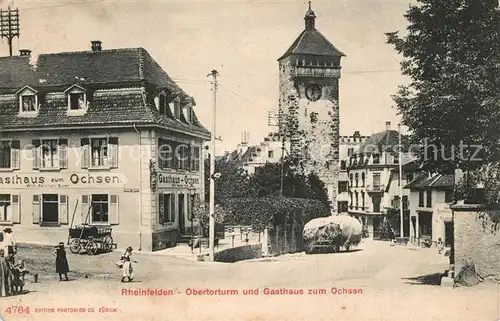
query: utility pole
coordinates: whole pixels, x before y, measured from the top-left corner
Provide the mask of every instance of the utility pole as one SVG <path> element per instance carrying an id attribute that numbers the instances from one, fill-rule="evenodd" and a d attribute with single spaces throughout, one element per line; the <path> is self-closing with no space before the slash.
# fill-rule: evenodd
<path id="1" fill-rule="evenodd" d="M 402 168 L 403 164 L 402 163 L 402 155 L 401 134 L 401 123 L 399 123 L 398 126 L 398 154 L 399 162 L 398 160 L 399 166 L 399 191 L 400 213 L 400 238 L 404 237 L 404 219 L 403 200 L 403 196 L 402 175 L 403 173 Z"/>
<path id="2" fill-rule="evenodd" d="M 209 206 L 209 257 L 210 261 L 214 261 L 215 232 L 215 199 L 214 195 L 215 191 L 215 152 L 216 130 L 216 95 L 218 86 L 217 79 L 218 73 L 216 70 L 212 70 L 208 76 L 212 76 L 213 80 L 212 85 L 213 85 L 212 92 L 213 96 L 212 115 L 211 143 L 210 162 L 210 183 Z"/>
<path id="3" fill-rule="evenodd" d="M 12 41 L 14 37 L 19 37 L 20 26 L 19 25 L 19 9 L 11 9 L 9 5 L 7 10 L 0 9 L 0 38 L 7 38 L 8 43 L 9 47 L 9 55 L 11 56 L 13 55 L 12 48 Z"/>

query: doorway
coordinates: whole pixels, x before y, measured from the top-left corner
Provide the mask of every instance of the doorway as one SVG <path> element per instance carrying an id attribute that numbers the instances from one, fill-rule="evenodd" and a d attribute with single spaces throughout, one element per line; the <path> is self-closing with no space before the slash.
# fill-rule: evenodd
<path id="1" fill-rule="evenodd" d="M 58 194 L 43 194 L 42 197 L 42 223 L 58 223 L 58 208 L 59 210 L 58 201 Z"/>
<path id="2" fill-rule="evenodd" d="M 179 223 L 179 233 L 184 236 L 185 232 L 185 194 L 179 194 L 178 197 L 178 203 Z"/>
<path id="3" fill-rule="evenodd" d="M 444 222 L 445 226 L 445 238 L 444 242 L 446 247 L 451 247 L 452 242 L 453 238 L 453 233 L 454 231 L 452 222 Z"/>

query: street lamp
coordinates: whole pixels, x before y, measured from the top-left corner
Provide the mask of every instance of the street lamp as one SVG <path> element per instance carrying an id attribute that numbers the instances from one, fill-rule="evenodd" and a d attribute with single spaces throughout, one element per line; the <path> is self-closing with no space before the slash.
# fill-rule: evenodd
<path id="1" fill-rule="evenodd" d="M 196 192 L 196 188 L 192 185 L 190 185 L 188 189 L 189 190 L 191 205 L 190 213 L 191 229 L 191 249 L 193 252 L 194 240 L 194 232 L 193 228 L 194 212 L 194 203 Z"/>

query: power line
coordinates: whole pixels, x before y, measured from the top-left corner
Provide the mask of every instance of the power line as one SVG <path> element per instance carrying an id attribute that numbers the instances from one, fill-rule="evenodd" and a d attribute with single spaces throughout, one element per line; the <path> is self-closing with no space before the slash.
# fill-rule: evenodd
<path id="1" fill-rule="evenodd" d="M 254 104 L 256 103 L 239 94 L 224 86 L 219 84 L 220 87 L 233 94 L 234 95 L 239 97 L 248 102 L 252 104 Z"/>

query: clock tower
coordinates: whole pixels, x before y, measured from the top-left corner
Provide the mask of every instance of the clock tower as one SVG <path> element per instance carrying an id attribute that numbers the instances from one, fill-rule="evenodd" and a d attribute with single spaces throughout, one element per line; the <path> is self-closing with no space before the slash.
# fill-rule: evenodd
<path id="1" fill-rule="evenodd" d="M 279 91 L 280 133 L 290 144 L 289 158 L 297 165 L 296 169 L 307 175 L 312 172 L 317 174 L 327 188 L 333 211 L 337 211 L 337 195 L 339 172 L 339 96 L 340 60 L 345 54 L 340 51 L 315 28 L 316 16 L 309 1 L 309 8 L 304 16 L 305 28 L 287 51 L 278 59 L 279 65 Z"/>

